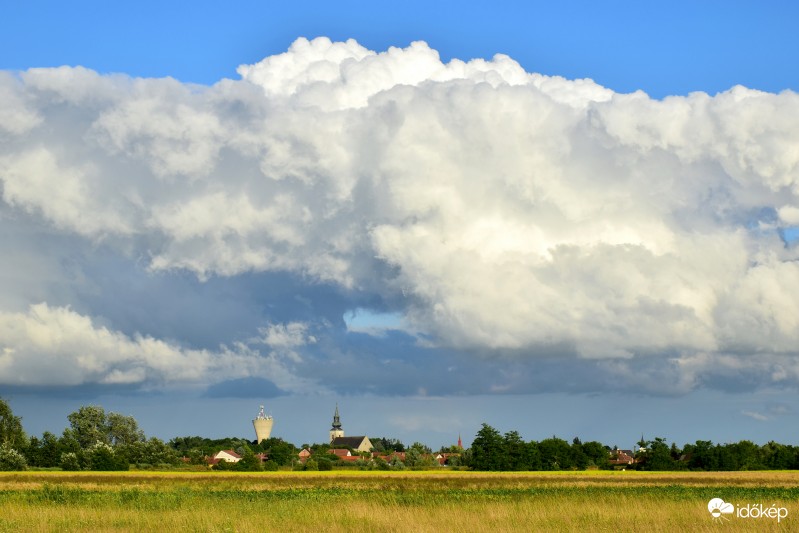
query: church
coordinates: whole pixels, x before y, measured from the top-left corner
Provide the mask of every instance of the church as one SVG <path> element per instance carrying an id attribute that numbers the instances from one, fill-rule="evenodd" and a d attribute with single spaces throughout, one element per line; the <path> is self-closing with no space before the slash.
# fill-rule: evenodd
<path id="1" fill-rule="evenodd" d="M 355 436 L 345 437 L 339 414 L 338 406 L 336 405 L 332 426 L 330 432 L 330 444 L 333 449 L 344 448 L 351 448 L 358 451 L 365 452 L 370 452 L 372 449 L 372 444 L 367 436 Z"/>

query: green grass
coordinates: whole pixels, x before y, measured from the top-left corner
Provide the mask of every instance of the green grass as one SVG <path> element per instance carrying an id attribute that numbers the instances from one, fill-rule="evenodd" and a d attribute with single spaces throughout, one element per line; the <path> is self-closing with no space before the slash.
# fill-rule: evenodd
<path id="1" fill-rule="evenodd" d="M 350 531 L 355 528 L 365 531 L 674 531 L 717 530 L 732 531 L 795 530 L 794 523 L 799 516 L 799 474 L 792 472 L 691 473 L 589 472 L 541 473 L 401 472 L 333 472 L 221 473 L 128 472 L 118 473 L 29 472 L 0 474 L 0 531 L 140 531 L 145 530 L 224 531 Z M 720 526 L 710 519 L 706 503 L 715 496 L 734 503 L 777 503 L 790 509 L 789 518 L 779 524 L 771 520 L 748 521 L 738 518 Z"/>

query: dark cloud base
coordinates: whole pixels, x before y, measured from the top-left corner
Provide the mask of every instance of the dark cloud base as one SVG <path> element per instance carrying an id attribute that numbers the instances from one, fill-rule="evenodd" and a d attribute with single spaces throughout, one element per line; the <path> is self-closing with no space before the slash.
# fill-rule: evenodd
<path id="1" fill-rule="evenodd" d="M 67 400 L 78 400 L 89 402 L 103 396 L 112 395 L 126 397 L 142 397 L 161 396 L 163 392 L 150 390 L 142 390 L 141 385 L 125 385 L 115 384 L 111 385 L 97 384 L 84 384 L 73 386 L 37 386 L 3 385 L 0 389 L 0 397 L 26 397 L 33 398 L 40 397 L 61 398 Z"/>
<path id="2" fill-rule="evenodd" d="M 254 398 L 269 399 L 279 397 L 287 394 L 287 392 L 281 389 L 268 379 L 253 377 L 249 377 L 225 381 L 212 385 L 206 391 L 203 396 L 209 398 Z"/>

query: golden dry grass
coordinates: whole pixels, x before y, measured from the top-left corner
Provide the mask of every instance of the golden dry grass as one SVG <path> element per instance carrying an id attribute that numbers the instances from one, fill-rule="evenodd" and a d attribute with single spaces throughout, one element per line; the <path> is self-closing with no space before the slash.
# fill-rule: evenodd
<path id="1" fill-rule="evenodd" d="M 454 531 L 784 531 L 799 530 L 799 472 L 677 473 L 603 472 L 523 473 L 429 472 L 333 472 L 223 473 L 106 473 L 29 472 L 0 474 L 0 531 L 261 531 L 352 531 L 399 532 Z M 713 522 L 707 510 L 707 501 L 714 496 L 738 503 L 775 504 L 789 508 L 789 517 L 778 524 L 775 519 L 732 519 L 723 524 Z"/>

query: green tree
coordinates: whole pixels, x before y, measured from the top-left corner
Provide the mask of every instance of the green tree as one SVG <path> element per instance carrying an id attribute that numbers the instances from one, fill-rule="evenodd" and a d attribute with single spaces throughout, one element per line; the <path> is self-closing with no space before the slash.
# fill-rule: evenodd
<path id="1" fill-rule="evenodd" d="M 184 455 L 189 458 L 189 463 L 193 465 L 201 465 L 206 464 L 205 460 L 205 456 L 202 451 L 196 448 L 192 448 Z"/>
<path id="2" fill-rule="evenodd" d="M 725 471 L 735 471 L 740 469 L 740 458 L 731 444 L 727 444 L 723 445 L 716 445 L 715 450 L 718 460 L 718 470 Z"/>
<path id="3" fill-rule="evenodd" d="M 230 471 L 235 469 L 235 463 L 224 460 L 219 460 L 212 468 L 213 470 L 226 471 Z"/>
<path id="4" fill-rule="evenodd" d="M 386 452 L 394 451 L 401 452 L 405 452 L 405 447 L 401 441 L 397 439 L 384 437 L 378 437 L 370 440 L 373 444 L 375 451 Z"/>
<path id="5" fill-rule="evenodd" d="M 424 444 L 417 441 L 412 444 L 409 448 L 409 450 L 415 450 L 419 452 L 421 454 L 428 454 L 432 453 L 432 452 L 431 448 Z"/>
<path id="6" fill-rule="evenodd" d="M 714 447 L 712 441 L 697 440 L 693 445 L 687 444 L 683 447 L 683 451 L 687 457 L 688 464 L 688 468 L 692 470 L 715 471 L 719 469 L 719 459 L 717 447 Z"/>
<path id="7" fill-rule="evenodd" d="M 21 417 L 14 416 L 9 404 L 0 397 L 0 446 L 17 449 L 23 449 L 27 447 L 28 441 L 23 429 L 21 421 Z"/>
<path id="8" fill-rule="evenodd" d="M 146 447 L 149 459 L 154 464 L 163 464 L 176 465 L 180 463 L 180 457 L 168 445 L 158 438 L 152 437 L 146 441 Z"/>
<path id="9" fill-rule="evenodd" d="M 77 471 L 81 469 L 80 461 L 76 453 L 72 452 L 66 452 L 61 454 L 59 465 L 63 470 L 68 471 Z"/>
<path id="10" fill-rule="evenodd" d="M 389 463 L 382 458 L 378 456 L 372 460 L 372 465 L 375 470 L 384 470 L 386 471 L 391 469 Z"/>
<path id="11" fill-rule="evenodd" d="M 36 467 L 42 466 L 42 443 L 37 437 L 31 436 L 23 454 L 25 457 L 28 465 Z"/>
<path id="12" fill-rule="evenodd" d="M 21 471 L 27 469 L 27 462 L 24 456 L 15 449 L 5 445 L 0 445 L 0 471 Z"/>
<path id="13" fill-rule="evenodd" d="M 483 422 L 480 430 L 477 433 L 471 447 L 471 456 L 469 465 L 476 470 L 491 470 L 496 471 L 501 470 L 506 461 L 503 437 L 496 429 Z"/>
<path id="14" fill-rule="evenodd" d="M 145 437 L 144 432 L 139 428 L 136 420 L 131 416 L 127 416 L 113 412 L 106 414 L 105 425 L 107 429 L 107 439 L 113 446 L 128 445 L 138 442 L 145 442 Z"/>
<path id="15" fill-rule="evenodd" d="M 45 431 L 40 442 L 40 450 L 41 450 L 39 458 L 40 462 L 39 466 L 48 467 L 52 467 L 57 466 L 60 460 L 61 451 L 58 438 L 52 432 Z"/>
<path id="16" fill-rule="evenodd" d="M 291 465 L 297 457 L 298 451 L 294 445 L 279 438 L 271 437 L 273 438 L 266 439 L 260 443 L 260 449 L 267 455 L 268 459 L 275 462 L 279 465 L 284 466 Z M 321 453 L 326 453 L 326 449 L 325 451 Z"/>
<path id="17" fill-rule="evenodd" d="M 70 414 L 67 417 L 70 423 L 72 435 L 79 444 L 82 449 L 87 449 L 99 442 L 101 443 L 110 444 L 109 431 L 107 424 L 105 411 L 101 406 L 82 406 L 77 411 Z"/>
<path id="18" fill-rule="evenodd" d="M 501 469 L 512 471 L 522 471 L 531 470 L 532 466 L 532 460 L 530 447 L 521 437 L 517 431 L 509 431 L 503 436 L 504 460 Z"/>
<path id="19" fill-rule="evenodd" d="M 316 459 L 318 466 L 318 471 L 331 471 L 333 468 L 333 461 L 326 457 L 317 457 Z"/>
<path id="20" fill-rule="evenodd" d="M 129 469 L 129 462 L 123 453 L 119 453 L 112 446 L 99 442 L 85 452 L 88 460 L 89 468 L 95 471 L 120 471 Z"/>
<path id="21" fill-rule="evenodd" d="M 567 441 L 554 436 L 540 441 L 537 445 L 539 451 L 542 469 L 545 470 L 566 470 L 571 469 L 574 465 L 572 458 L 572 451 Z"/>
<path id="22" fill-rule="evenodd" d="M 639 454 L 638 470 L 662 471 L 676 470 L 675 462 L 672 458 L 671 451 L 664 438 L 656 437 L 654 440 L 646 442 L 643 450 Z"/>
<path id="23" fill-rule="evenodd" d="M 597 441 L 591 441 L 582 444 L 582 450 L 588 460 L 589 464 L 597 467 L 601 469 L 610 469 L 609 454 L 607 448 L 601 443 Z"/>
<path id="24" fill-rule="evenodd" d="M 570 457 L 573 468 L 584 470 L 589 464 L 589 459 L 584 451 L 582 441 L 577 437 L 575 437 L 572 443 Z"/>
<path id="25" fill-rule="evenodd" d="M 168 442 L 168 445 L 173 449 L 181 456 L 188 456 L 190 450 L 197 450 L 204 455 L 210 455 L 211 450 L 205 448 L 209 440 L 198 436 L 188 436 L 186 437 L 175 437 Z"/>
<path id="26" fill-rule="evenodd" d="M 773 441 L 770 441 L 761 448 L 762 462 L 768 469 L 777 470 L 781 470 L 790 469 L 792 466 L 794 454 L 790 446 L 780 444 Z"/>
<path id="27" fill-rule="evenodd" d="M 543 469 L 541 457 L 537 442 L 533 441 L 527 442 L 528 454 L 530 461 L 530 470 L 539 471 Z"/>
<path id="28" fill-rule="evenodd" d="M 447 459 L 447 466 L 452 467 L 457 467 L 464 466 L 464 462 L 462 454 L 452 454 Z M 441 452 L 444 453 L 450 453 L 448 452 Z"/>
<path id="29" fill-rule="evenodd" d="M 413 448 L 409 448 L 405 453 L 405 465 L 409 468 L 413 468 L 422 466 L 422 456 L 421 452 L 417 449 Z"/>
<path id="30" fill-rule="evenodd" d="M 39 467 L 54 467 L 58 465 L 61 451 L 60 451 L 57 437 L 49 432 L 44 432 L 42 438 L 31 437 L 28 445 L 24 452 L 29 465 Z"/>
<path id="31" fill-rule="evenodd" d="M 112 412 L 106 413 L 101 406 L 92 405 L 88 406 L 82 406 L 76 411 L 67 416 L 71 426 L 65 432 L 65 436 L 76 441 L 81 449 L 87 450 L 99 443 L 125 448 L 145 441 L 145 436 L 133 417 Z"/>
<path id="32" fill-rule="evenodd" d="M 71 452 L 76 454 L 82 450 L 80 444 L 76 438 L 74 433 L 75 432 L 68 428 L 64 430 L 64 431 L 58 441 L 59 450 L 63 453 Z"/>
<path id="33" fill-rule="evenodd" d="M 672 442 L 670 450 L 670 454 L 673 460 L 678 461 L 682 456 L 682 449 L 678 448 L 675 442 Z"/>
<path id="34" fill-rule="evenodd" d="M 764 467 L 760 460 L 760 450 L 758 446 L 752 442 L 747 440 L 743 440 L 731 446 L 733 454 L 737 457 L 738 469 L 743 470 L 762 470 Z"/>
<path id="35" fill-rule="evenodd" d="M 126 453 L 130 462 L 134 464 L 144 464 L 165 466 L 175 465 L 180 461 L 176 451 L 158 438 L 153 437 L 146 441 L 135 441 L 125 445 L 119 445 L 114 448 L 125 453 Z M 199 464 L 203 463 L 201 455 Z"/>
<path id="36" fill-rule="evenodd" d="M 461 453 L 465 450 L 463 448 L 457 445 L 452 445 L 448 446 L 442 446 L 439 451 L 442 453 Z"/>
<path id="37" fill-rule="evenodd" d="M 243 471 L 262 471 L 263 469 L 261 459 L 255 455 L 253 451 L 248 446 L 244 451 L 240 460 L 236 464 L 236 470 Z"/>

